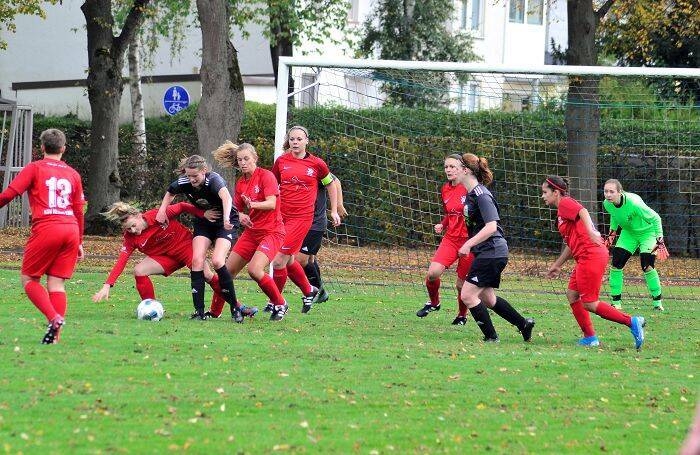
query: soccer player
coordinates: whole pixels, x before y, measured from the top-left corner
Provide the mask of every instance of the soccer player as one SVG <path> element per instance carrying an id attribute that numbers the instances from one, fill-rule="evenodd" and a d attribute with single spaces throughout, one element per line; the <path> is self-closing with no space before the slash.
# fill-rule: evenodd
<path id="1" fill-rule="evenodd" d="M 565 243 L 560 255 L 549 268 L 547 273 L 550 278 L 556 277 L 561 271 L 561 266 L 572 256 L 576 263 L 572 272 L 566 293 L 572 312 L 584 335 L 579 344 L 585 346 L 598 346 L 599 342 L 592 325 L 589 312 L 592 312 L 603 318 L 629 327 L 635 341 L 635 348 L 640 349 L 644 341 L 644 332 L 645 318 L 638 316 L 631 316 L 622 312 L 606 302 L 599 300 L 599 293 L 608 260 L 608 251 L 599 232 L 595 228 L 589 213 L 580 203 L 568 195 L 568 182 L 560 176 L 549 176 L 542 185 L 542 198 L 545 204 L 557 208 L 557 225 Z"/>
<path id="2" fill-rule="evenodd" d="M 661 218 L 655 211 L 648 207 L 638 195 L 624 191 L 620 182 L 615 179 L 608 179 L 604 186 L 604 208 L 610 215 L 610 233 L 606 240 L 606 246 L 612 247 L 612 266 L 610 272 L 609 281 L 613 306 L 621 310 L 621 298 L 623 287 L 623 267 L 638 248 L 640 252 L 640 261 L 646 284 L 652 298 L 654 310 L 663 311 L 661 285 L 658 273 L 655 267 L 655 260 L 658 255 L 661 261 L 669 256 L 664 242 Z"/>
<path id="3" fill-rule="evenodd" d="M 16 197 L 27 191 L 32 214 L 31 233 L 25 247 L 20 275 L 22 285 L 29 299 L 46 317 L 49 324 L 41 342 L 45 344 L 53 344 L 58 342 L 61 328 L 65 322 L 67 303 L 65 280 L 71 278 L 78 260 L 83 258 L 82 238 L 84 225 L 83 208 L 85 204 L 81 176 L 61 159 L 66 149 L 66 138 L 64 133 L 57 129 L 47 129 L 41 133 L 40 138 L 43 159 L 32 162 L 25 166 L 0 195 L 0 207 L 3 207 Z M 46 288 L 41 285 L 42 275 L 47 275 Z"/>
<path id="4" fill-rule="evenodd" d="M 106 219 L 120 224 L 124 232 L 119 255 L 103 287 L 93 295 L 93 301 L 97 302 L 108 299 L 112 288 L 123 271 L 133 251 L 138 250 L 147 256 L 134 267 L 135 285 L 141 299 L 155 299 L 155 289 L 149 275 L 159 275 L 168 276 L 183 267 L 191 268 L 192 260 L 192 232 L 175 219 L 183 212 L 214 221 L 221 215 L 214 210 L 204 211 L 184 202 L 170 205 L 165 209 L 169 221 L 167 225 L 161 225 L 154 220 L 158 209 L 153 209 L 143 212 L 138 208 L 123 202 L 116 202 L 103 214 Z M 218 307 L 220 313 L 225 301 L 220 292 L 217 275 L 212 273 L 208 266 L 203 269 L 206 280 L 214 292 L 212 307 Z"/>
<path id="5" fill-rule="evenodd" d="M 452 325 L 466 325 L 468 308 L 461 299 L 461 290 L 474 257 L 472 253 L 461 258 L 458 253 L 459 248 L 467 241 L 468 233 L 464 216 L 464 209 L 467 197 L 467 190 L 460 180 L 465 173 L 465 168 L 461 155 L 453 154 L 444 159 L 444 171 L 446 175 L 447 181 L 441 188 L 441 199 L 445 215 L 442 221 L 434 226 L 435 233 L 444 235 L 430 263 L 425 283 L 430 300 L 415 314 L 422 319 L 431 312 L 440 310 L 440 299 L 439 292 L 441 283 L 440 276 L 457 260 L 457 278 L 456 283 L 458 307 L 458 316 L 453 320 Z"/>
<path id="6" fill-rule="evenodd" d="M 295 259 L 295 255 L 300 249 L 313 221 L 315 203 L 319 182 L 327 187 L 331 208 L 331 217 L 334 227 L 342 223 L 338 211 L 337 188 L 329 185 L 334 179 L 326 163 L 321 159 L 307 152 L 306 147 L 309 141 L 307 128 L 300 126 L 294 126 L 287 132 L 284 147 L 288 152 L 281 155 L 274 163 L 272 171 L 279 183 L 281 204 L 281 212 L 286 234 L 285 239 L 273 261 L 273 278 L 281 293 L 288 277 L 299 287 L 304 296 L 302 300 L 302 313 L 308 313 L 319 296 L 318 289 L 310 284 L 301 265 Z M 274 318 L 282 318 L 288 309 L 287 305 L 274 305 L 272 312 Z"/>
<path id="7" fill-rule="evenodd" d="M 156 221 L 164 225 L 168 224 L 167 208 L 178 194 L 182 194 L 196 207 L 204 210 L 214 209 L 223 215 L 215 222 L 199 217 L 194 218 L 193 251 L 191 274 L 191 282 L 194 310 L 191 319 L 206 320 L 211 316 L 204 311 L 204 292 L 205 284 L 204 269 L 207 251 L 213 243 L 214 247 L 211 257 L 212 264 L 218 276 L 222 295 L 230 305 L 232 317 L 236 322 L 243 323 L 243 314 L 237 302 L 232 278 L 225 266 L 226 257 L 237 237 L 238 214 L 232 204 L 232 199 L 224 180 L 219 174 L 210 171 L 205 159 L 197 154 L 181 160 L 179 167 L 179 178 L 170 184 L 156 216 Z"/>
<path id="8" fill-rule="evenodd" d="M 287 305 L 276 285 L 267 272 L 270 264 L 284 241 L 285 231 L 281 216 L 278 184 L 276 179 L 270 171 L 257 166 L 258 156 L 253 146 L 247 142 L 237 145 L 227 141 L 214 152 L 214 157 L 222 167 L 237 167 L 243 174 L 236 182 L 234 194 L 234 205 L 238 211 L 240 223 L 245 229 L 236 242 L 226 262 L 226 266 L 234 279 L 247 263 L 249 276 L 256 282 L 268 298 L 272 305 L 282 307 Z M 278 312 L 271 315 L 271 320 L 281 320 L 285 312 Z"/>
<path id="9" fill-rule="evenodd" d="M 303 241 L 300 251 L 296 254 L 296 259 L 304 269 L 305 274 L 311 285 L 319 289 L 319 295 L 317 299 L 317 303 L 321 303 L 326 301 L 330 298 L 323 284 L 320 268 L 317 258 L 327 226 L 327 192 L 326 188 L 323 184 L 319 183 L 314 209 L 314 218 L 310 229 Z M 348 214 L 344 206 L 343 201 L 342 188 L 340 180 L 335 176 L 330 185 L 336 186 L 338 210 L 338 213 L 342 220 Z"/>
<path id="10" fill-rule="evenodd" d="M 461 258 L 473 253 L 474 258 L 461 290 L 461 299 L 467 307 L 484 335 L 484 342 L 498 342 L 499 338 L 485 306 L 490 308 L 497 314 L 517 328 L 526 342 L 530 341 L 535 321 L 530 318 L 526 319 L 503 298 L 496 296 L 495 291 L 500 285 L 501 275 L 508 261 L 508 247 L 500 221 L 498 206 L 491 192 L 485 187 L 493 181 L 493 174 L 488 165 L 487 160 L 470 153 L 464 153 L 461 158 L 465 171 L 458 180 L 466 187 L 467 192 L 464 209 L 468 231 L 471 235 L 458 251 Z"/>

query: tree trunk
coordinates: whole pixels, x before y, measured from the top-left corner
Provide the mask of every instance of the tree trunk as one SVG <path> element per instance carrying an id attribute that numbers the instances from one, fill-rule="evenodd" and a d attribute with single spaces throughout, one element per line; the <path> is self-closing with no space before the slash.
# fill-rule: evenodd
<path id="1" fill-rule="evenodd" d="M 284 56 L 293 56 L 293 46 L 291 32 L 288 21 L 286 19 L 287 15 L 282 10 L 275 8 L 268 0 L 268 8 L 271 14 L 277 15 L 279 17 L 270 17 L 270 31 L 272 36 L 276 43 L 270 45 L 270 50 L 273 68 L 274 80 L 275 86 L 277 86 L 278 78 L 279 57 Z M 288 71 L 288 89 L 287 93 L 294 93 L 294 81 L 292 72 Z M 294 106 L 294 97 L 288 97 L 288 105 L 290 108 Z"/>
<path id="2" fill-rule="evenodd" d="M 587 76 L 570 76 L 565 116 L 565 124 L 567 136 L 568 169 L 572 196 L 577 199 L 588 209 L 594 222 L 597 223 L 597 214 L 599 210 L 597 200 L 597 150 L 600 131 L 600 114 L 599 109 L 598 78 Z M 567 65 L 597 65 L 597 55 L 595 43 L 596 17 L 591 0 L 569 0 L 567 4 L 568 22 L 568 38 Z"/>
<path id="3" fill-rule="evenodd" d="M 237 52 L 229 38 L 229 16 L 228 2 L 224 0 L 197 0 L 197 7 L 202 36 L 202 63 L 200 73 L 202 85 L 202 94 L 195 121 L 200 155 L 204 156 L 213 167 L 218 170 L 212 158 L 212 152 L 226 140 L 237 141 L 242 119 L 244 102 L 243 82 L 237 58 Z M 231 185 L 231 175 L 226 175 Z"/>
<path id="4" fill-rule="evenodd" d="M 141 194 L 146 184 L 147 168 L 147 142 L 146 137 L 145 114 L 142 93 L 140 65 L 140 39 L 137 35 L 129 47 L 128 55 L 130 88 L 133 132 L 132 133 L 132 147 L 134 160 L 132 166 L 132 171 L 134 175 L 133 191 L 137 197 Z"/>
<path id="5" fill-rule="evenodd" d="M 87 86 L 92 115 L 91 130 L 91 152 L 89 164 L 90 176 L 87 189 L 88 209 L 86 216 L 86 232 L 95 234 L 113 231 L 113 227 L 99 214 L 119 199 L 122 184 L 118 168 L 118 143 L 119 109 L 123 86 L 122 72 L 126 50 L 141 22 L 144 8 L 151 0 L 136 0 L 128 14 L 123 28 L 119 36 L 113 36 L 114 19 L 111 10 L 111 0 L 86 0 L 81 7 L 86 20 L 89 71 L 88 69 Z"/>

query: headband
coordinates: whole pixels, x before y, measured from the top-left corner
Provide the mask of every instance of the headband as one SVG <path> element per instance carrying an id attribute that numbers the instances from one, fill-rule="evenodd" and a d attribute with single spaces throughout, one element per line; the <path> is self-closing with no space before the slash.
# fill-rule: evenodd
<path id="1" fill-rule="evenodd" d="M 448 156 L 447 157 L 447 158 L 451 158 L 456 160 L 460 162 L 462 165 L 462 166 L 466 167 L 466 164 L 461 155 L 457 154 L 452 154 Z"/>
<path id="2" fill-rule="evenodd" d="M 547 178 L 546 181 L 548 183 L 553 187 L 563 193 L 565 193 L 568 191 L 564 188 L 563 188 L 552 181 L 551 179 Z"/>

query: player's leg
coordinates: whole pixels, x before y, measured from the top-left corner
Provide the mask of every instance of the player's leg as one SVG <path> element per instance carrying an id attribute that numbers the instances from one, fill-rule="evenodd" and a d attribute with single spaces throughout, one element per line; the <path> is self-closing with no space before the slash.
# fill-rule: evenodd
<path id="1" fill-rule="evenodd" d="M 243 318 L 238 306 L 233 279 L 226 266 L 226 258 L 232 246 L 229 235 L 233 235 L 233 233 L 222 228 L 217 234 L 211 258 L 212 265 L 218 277 L 222 295 L 226 301 L 230 306 L 232 318 L 237 322 L 243 322 Z"/>
<path id="2" fill-rule="evenodd" d="M 205 232 L 198 232 L 198 225 L 195 221 L 195 234 L 192 242 L 193 250 L 192 265 L 190 274 L 191 276 L 191 284 L 193 304 L 195 311 L 190 318 L 202 320 L 206 319 L 204 307 L 205 291 L 205 285 L 204 270 L 206 259 L 206 253 L 213 241 L 207 235 L 199 235 Z"/>
<path id="3" fill-rule="evenodd" d="M 474 259 L 474 255 L 470 253 L 468 256 L 459 257 L 456 272 L 457 277 L 456 281 L 458 312 L 457 316 L 452 323 L 454 325 L 466 325 L 468 308 L 461 299 L 461 290 L 467 275 Z"/>
<path id="4" fill-rule="evenodd" d="M 498 342 L 499 340 L 497 333 L 492 323 L 488 310 L 485 305 L 481 303 L 479 296 L 481 293 L 482 289 L 472 282 L 469 281 L 470 278 L 478 277 L 479 270 L 473 267 L 468 276 L 461 289 L 461 297 L 484 336 L 484 341 L 489 342 Z"/>
<path id="5" fill-rule="evenodd" d="M 303 241 L 299 251 L 296 255 L 296 259 L 301 265 L 308 280 L 311 285 L 319 290 L 319 296 L 316 302 L 324 302 L 328 300 L 328 295 L 324 287 L 319 266 L 317 259 L 317 255 L 321 247 L 324 233 L 323 231 L 317 231 L 309 230 Z"/>
<path id="6" fill-rule="evenodd" d="M 166 272 L 163 266 L 155 259 L 150 257 L 146 257 L 134 266 L 134 273 L 135 285 L 141 299 L 155 299 L 155 291 L 154 286 L 149 276 L 152 275 L 165 275 Z"/>
<path id="7" fill-rule="evenodd" d="M 623 268 L 638 246 L 637 240 L 627 231 L 623 230 L 618 238 L 612 251 L 612 263 L 609 275 L 610 292 L 613 306 L 618 309 L 622 309 L 623 275 Z"/>
<path id="8" fill-rule="evenodd" d="M 640 263 L 644 276 L 647 287 L 652 298 L 653 308 L 658 311 L 664 311 L 662 300 L 662 293 L 661 284 L 658 272 L 655 268 L 655 255 L 651 253 L 655 248 L 657 243 L 655 237 L 652 235 L 640 240 Z"/>
<path id="9" fill-rule="evenodd" d="M 438 262 L 431 262 L 426 275 L 425 284 L 429 299 L 422 308 L 417 311 L 416 316 L 422 318 L 426 316 L 431 312 L 435 311 L 439 311 L 440 307 L 439 288 L 440 290 L 441 281 L 440 277 L 445 272 L 446 266 Z"/>

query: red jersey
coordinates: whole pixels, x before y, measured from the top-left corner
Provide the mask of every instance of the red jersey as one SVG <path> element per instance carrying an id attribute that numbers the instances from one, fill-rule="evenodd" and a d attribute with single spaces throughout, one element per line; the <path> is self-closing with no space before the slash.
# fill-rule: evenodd
<path id="1" fill-rule="evenodd" d="M 442 186 L 441 193 L 442 203 L 445 216 L 442 222 L 444 235 L 453 237 L 468 238 L 468 232 L 465 221 L 464 214 L 464 208 L 467 196 L 467 191 L 464 185 L 458 184 L 453 186 L 449 181 Z"/>
<path id="2" fill-rule="evenodd" d="M 250 177 L 242 176 L 236 180 L 234 195 L 234 205 L 239 212 L 245 211 L 245 204 L 243 200 L 243 195 L 247 196 L 252 202 L 264 202 L 267 197 L 272 195 L 277 196 L 274 210 L 262 210 L 250 209 L 248 213 L 253 224 L 251 231 L 260 232 L 279 232 L 283 234 L 284 230 L 281 213 L 281 201 L 279 195 L 279 189 L 277 181 L 273 173 L 266 169 L 257 167 Z"/>
<path id="3" fill-rule="evenodd" d="M 47 223 L 78 224 L 81 241 L 84 223 L 83 209 L 85 202 L 81 177 L 72 167 L 60 160 L 44 158 L 30 163 L 21 170 L 5 191 L 0 194 L 0 207 L 4 206 L 17 196 L 27 191 L 32 218 L 32 229 L 39 227 Z"/>
<path id="4" fill-rule="evenodd" d="M 142 214 L 147 226 L 138 236 L 128 232 L 124 233 L 123 241 L 118 258 L 109 275 L 106 284 L 113 285 L 121 274 L 134 250 L 137 250 L 148 256 L 173 256 L 182 249 L 191 249 L 192 237 L 191 231 L 177 221 L 171 219 L 184 212 L 189 213 L 200 218 L 204 216 L 204 210 L 199 209 L 188 203 L 183 202 L 167 206 L 166 213 L 169 220 L 168 226 L 162 226 L 155 220 L 158 209 L 151 209 Z"/>
<path id="5" fill-rule="evenodd" d="M 315 205 L 319 182 L 323 183 L 329 176 L 330 172 L 328 167 L 323 160 L 307 152 L 304 158 L 297 158 L 291 153 L 286 153 L 280 156 L 273 165 L 272 172 L 279 183 L 281 202 L 281 210 L 284 218 L 313 218 Z"/>
<path id="6" fill-rule="evenodd" d="M 607 249 L 603 246 L 596 245 L 590 238 L 583 221 L 579 217 L 579 212 L 583 207 L 579 202 L 572 198 L 567 196 L 562 198 L 559 203 L 557 215 L 557 219 L 558 229 L 564 240 L 572 252 L 574 259 L 578 260 L 587 256 L 600 255 L 608 255 Z"/>

